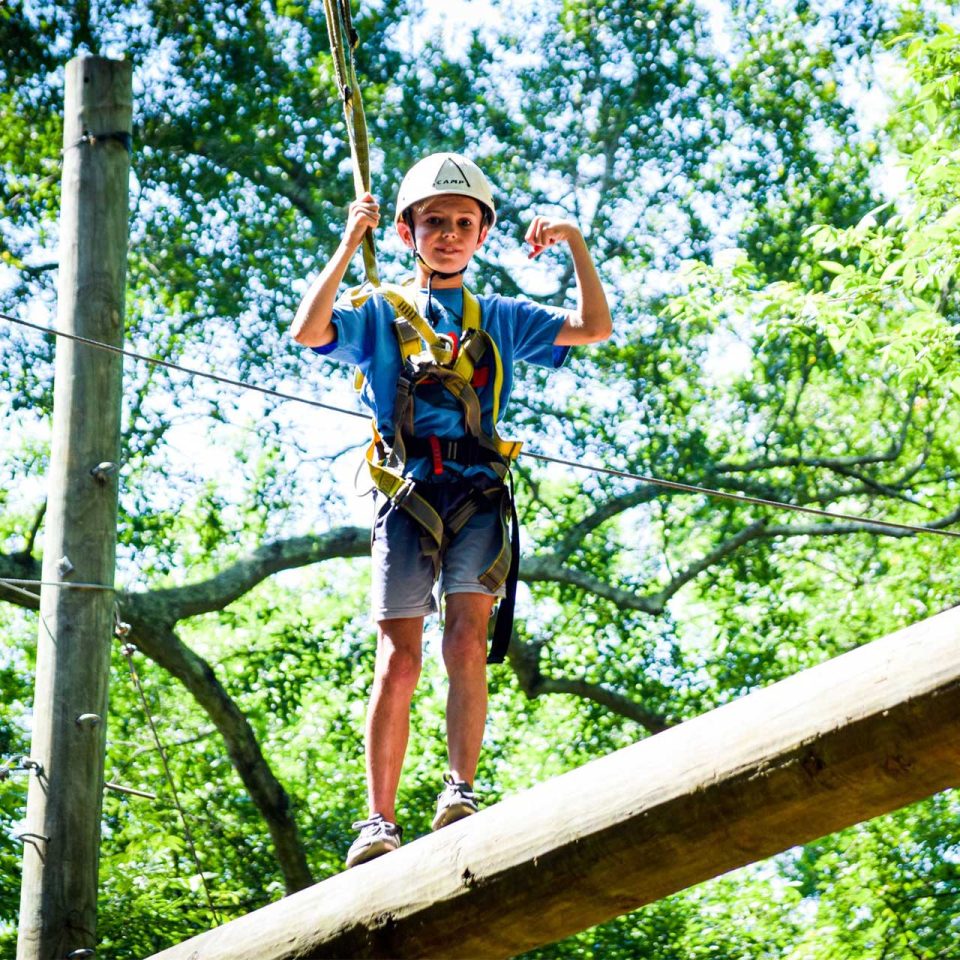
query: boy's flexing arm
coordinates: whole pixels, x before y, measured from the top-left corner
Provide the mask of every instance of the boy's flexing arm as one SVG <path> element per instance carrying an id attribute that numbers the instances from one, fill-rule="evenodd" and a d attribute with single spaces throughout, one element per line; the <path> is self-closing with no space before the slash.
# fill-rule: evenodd
<path id="1" fill-rule="evenodd" d="M 331 321 L 334 302 L 350 261 L 360 244 L 367 229 L 375 228 L 379 222 L 379 206 L 372 194 L 368 193 L 350 204 L 348 219 L 341 242 L 325 267 L 311 284 L 300 304 L 292 325 L 291 334 L 298 343 L 310 347 L 326 346 L 335 339 L 336 333 Z"/>
<path id="2" fill-rule="evenodd" d="M 603 288 L 582 233 L 577 225 L 571 221 L 551 219 L 537 215 L 531 223 L 525 238 L 534 248 L 529 255 L 531 259 L 558 242 L 564 241 L 569 245 L 573 262 L 577 287 L 578 301 L 577 309 L 571 312 L 558 333 L 554 343 L 559 346 L 572 346 L 593 343 L 608 339 L 612 332 L 612 319 Z"/>

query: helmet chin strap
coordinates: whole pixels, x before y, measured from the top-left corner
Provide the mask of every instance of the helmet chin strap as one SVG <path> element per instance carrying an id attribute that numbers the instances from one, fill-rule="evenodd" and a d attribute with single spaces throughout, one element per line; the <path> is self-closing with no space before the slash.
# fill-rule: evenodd
<path id="1" fill-rule="evenodd" d="M 426 267 L 429 272 L 427 278 L 427 299 L 425 311 L 428 322 L 433 323 L 432 315 L 432 310 L 433 298 L 432 294 L 433 288 L 433 282 L 435 278 L 448 279 L 465 274 L 467 265 L 457 271 L 451 272 L 445 272 L 437 271 L 428 264 L 416 248 L 414 247 L 415 256 L 418 261 Z"/>
<path id="2" fill-rule="evenodd" d="M 428 278 L 428 285 L 434 278 L 445 279 L 449 279 L 463 274 L 466 272 L 468 265 L 466 265 L 458 271 L 448 272 L 443 272 L 435 269 L 426 261 L 414 245 L 414 252 L 416 260 L 424 266 L 429 271 Z"/>

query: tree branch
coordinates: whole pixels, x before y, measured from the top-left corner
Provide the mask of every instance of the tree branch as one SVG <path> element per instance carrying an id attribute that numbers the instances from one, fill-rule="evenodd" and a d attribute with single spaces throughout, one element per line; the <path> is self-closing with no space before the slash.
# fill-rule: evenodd
<path id="1" fill-rule="evenodd" d="M 897 538 L 917 536 L 915 532 L 871 525 L 867 520 L 861 523 L 828 523 L 803 526 L 785 525 L 777 527 L 768 527 L 763 535 L 764 539 L 780 536 L 831 536 L 865 532 L 873 535 Z M 957 509 L 935 521 L 916 525 L 923 530 L 936 531 L 960 522 L 960 508 Z"/>
<path id="2" fill-rule="evenodd" d="M 835 468 L 836 473 L 859 482 L 866 488 L 894 499 L 902 500 L 916 506 L 923 506 L 914 496 L 896 487 L 871 478 L 861 471 L 848 468 Z"/>
<path id="3" fill-rule="evenodd" d="M 600 684 L 590 682 L 583 679 L 545 677 L 541 671 L 539 662 L 542 644 L 526 643 L 515 638 L 511 643 L 508 659 L 518 678 L 521 688 L 530 700 L 546 694 L 567 694 L 596 702 L 613 712 L 639 724 L 651 733 L 661 732 L 671 725 L 664 716 L 648 709 L 620 693 Z"/>
<path id="4" fill-rule="evenodd" d="M 610 601 L 622 609 L 634 610 L 653 615 L 661 614 L 669 600 L 687 583 L 750 541 L 767 537 L 767 520 L 761 520 L 749 525 L 676 574 L 664 588 L 657 592 L 645 596 L 612 585 L 580 570 L 566 566 L 554 555 L 538 556 L 521 561 L 520 578 L 526 582 L 555 582 L 574 586 Z M 790 528 L 778 528 L 781 535 Z"/>
<path id="5" fill-rule="evenodd" d="M 897 435 L 891 438 L 888 449 L 882 454 L 862 454 L 839 457 L 807 457 L 797 456 L 755 460 L 740 464 L 718 464 L 713 469 L 714 473 L 754 472 L 783 467 L 807 467 L 832 469 L 837 471 L 879 463 L 891 462 L 897 459 L 902 453 L 913 417 L 913 403 L 918 391 L 916 387 L 906 403 L 905 415 Z"/>
<path id="6" fill-rule="evenodd" d="M 634 610 L 653 615 L 662 613 L 668 601 L 686 584 L 749 542 L 760 539 L 772 539 L 777 537 L 828 536 L 862 533 L 891 537 L 916 536 L 914 532 L 871 525 L 867 519 L 861 523 L 835 523 L 770 526 L 768 520 L 760 520 L 748 525 L 675 575 L 662 590 L 645 596 L 617 587 L 581 570 L 565 566 L 562 559 L 553 554 L 532 557 L 522 561 L 519 576 L 525 582 L 555 582 L 576 587 L 608 600 L 622 609 Z M 960 521 L 960 506 L 956 510 L 935 521 L 920 525 L 924 529 L 932 531 L 946 528 Z"/>
<path id="7" fill-rule="evenodd" d="M 518 577 L 525 582 L 552 582 L 574 586 L 608 600 L 623 609 L 630 609 L 654 615 L 662 611 L 651 598 L 641 596 L 631 591 L 616 587 L 586 572 L 566 566 L 557 558 L 551 555 L 522 558 Z"/>
<path id="8" fill-rule="evenodd" d="M 750 541 L 764 537 L 767 526 L 767 520 L 761 520 L 750 524 L 706 554 L 699 560 L 689 565 L 674 576 L 662 590 L 647 599 L 659 613 L 665 608 L 666 604 L 683 586 L 714 565 Z"/>
<path id="9" fill-rule="evenodd" d="M 45 498 L 39 509 L 26 539 L 23 550 L 18 555 L 25 559 L 31 558 L 33 553 L 37 537 L 42 525 L 47 507 L 47 502 Z"/>
<path id="10" fill-rule="evenodd" d="M 317 224 L 322 221 L 321 208 L 314 200 L 309 178 L 297 162 L 286 158 L 271 158 L 280 169 L 271 170 L 266 158 L 251 150 L 238 150 L 236 146 L 219 142 L 216 138 L 192 136 L 187 141 L 175 127 L 158 123 L 150 125 L 151 144 L 156 148 L 200 156 L 225 169 L 233 172 L 255 184 L 267 187 L 271 192 L 286 199 L 312 223 Z M 247 156 L 251 162 L 244 162 Z"/>
<path id="11" fill-rule="evenodd" d="M 553 556 L 563 562 L 576 550 L 583 541 L 587 533 L 591 532 L 609 519 L 637 506 L 651 502 L 663 493 L 657 485 L 641 485 L 626 493 L 608 499 L 599 504 L 591 513 L 570 527 L 567 533 L 558 543 L 553 551 Z"/>
<path id="12" fill-rule="evenodd" d="M 253 801 L 263 816 L 273 841 L 288 894 L 303 889 L 313 882 L 298 829 L 292 814 L 289 796 L 275 776 L 261 751 L 255 734 L 245 716 L 230 697 L 207 662 L 182 643 L 149 594 L 124 596 L 120 611 L 131 627 L 129 640 L 153 661 L 181 681 L 214 724 L 224 741 L 231 761 Z"/>
<path id="13" fill-rule="evenodd" d="M 22 264 L 18 264 L 18 269 L 23 273 L 36 277 L 48 272 L 58 269 L 60 265 L 59 261 L 54 261 L 41 264 L 32 265 Z"/>
<path id="14" fill-rule="evenodd" d="M 223 608 L 278 571 L 337 557 L 361 556 L 369 551 L 367 531 L 356 527 L 344 527 L 319 536 L 295 538 L 266 545 L 207 581 L 182 587 L 118 595 L 118 604 L 131 629 L 130 640 L 152 660 L 183 683 L 214 724 L 223 739 L 233 765 L 265 821 L 272 837 L 288 894 L 312 884 L 303 845 L 290 809 L 290 798 L 273 773 L 246 718 L 225 690 L 209 664 L 180 641 L 173 629 L 175 623 L 187 617 Z M 0 556 L 0 577 L 40 580 L 40 563 L 32 558 Z M 0 582 L 0 598 L 36 610 L 40 602 L 27 591 Z"/>
<path id="15" fill-rule="evenodd" d="M 41 563 L 29 555 L 18 553 L 13 555 L 0 554 L 0 599 L 22 608 L 34 610 L 39 610 L 39 587 L 29 589 L 19 586 L 4 584 L 3 578 L 40 581 L 41 577 Z"/>
<path id="16" fill-rule="evenodd" d="M 223 609 L 270 576 L 282 570 L 296 568 L 335 558 L 348 558 L 369 555 L 369 530 L 358 527 L 350 526 L 335 529 L 323 534 L 282 540 L 263 545 L 247 557 L 236 562 L 218 574 L 204 581 L 177 587 L 151 590 L 148 595 L 152 604 L 156 605 L 164 622 L 173 624 L 182 619 Z"/>

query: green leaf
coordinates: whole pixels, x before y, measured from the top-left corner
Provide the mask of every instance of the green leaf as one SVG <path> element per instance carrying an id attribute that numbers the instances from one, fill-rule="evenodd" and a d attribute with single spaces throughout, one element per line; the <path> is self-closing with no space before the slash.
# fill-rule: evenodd
<path id="1" fill-rule="evenodd" d="M 850 269 L 848 266 L 835 261 L 827 260 L 818 261 L 819 266 L 829 273 L 836 274 L 841 274 L 846 272 Z"/>
<path id="2" fill-rule="evenodd" d="M 880 283 L 887 283 L 898 275 L 905 266 L 907 261 L 901 258 L 893 261 L 886 266 L 880 278 Z"/>

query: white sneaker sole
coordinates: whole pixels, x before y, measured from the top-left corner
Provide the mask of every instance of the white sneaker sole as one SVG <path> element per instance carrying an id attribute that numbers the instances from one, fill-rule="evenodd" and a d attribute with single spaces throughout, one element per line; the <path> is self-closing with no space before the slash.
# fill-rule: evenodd
<path id="1" fill-rule="evenodd" d="M 477 812 L 476 808 L 464 803 L 459 803 L 450 805 L 437 812 L 432 824 L 432 830 L 436 831 L 452 823 L 465 818 Z"/>
<path id="2" fill-rule="evenodd" d="M 346 867 L 351 868 L 395 850 L 399 848 L 399 844 L 394 844 L 388 841 L 382 840 L 376 840 L 368 846 L 357 851 L 348 853 L 346 861 Z"/>

